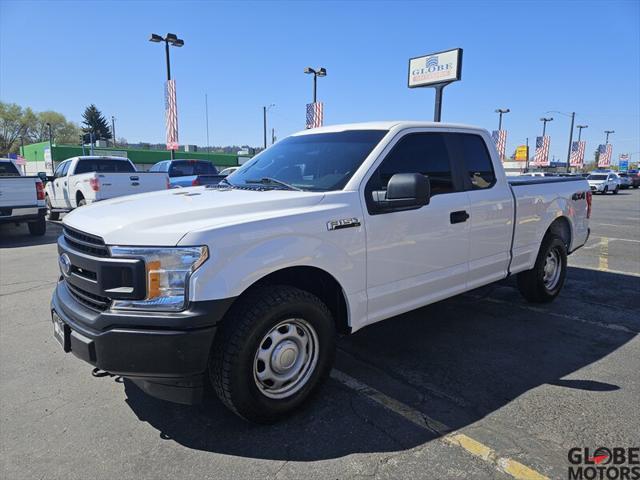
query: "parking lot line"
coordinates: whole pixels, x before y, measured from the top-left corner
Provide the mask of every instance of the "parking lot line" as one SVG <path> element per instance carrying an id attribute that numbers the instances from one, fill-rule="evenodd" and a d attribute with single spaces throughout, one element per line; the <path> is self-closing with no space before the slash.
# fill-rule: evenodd
<path id="1" fill-rule="evenodd" d="M 600 248 L 599 261 L 598 270 L 604 271 L 608 271 L 608 249 L 609 239 L 606 237 L 602 237 L 600 241 Z"/>
<path id="2" fill-rule="evenodd" d="M 454 431 L 447 426 L 429 417 L 423 413 L 379 391 L 339 370 L 333 369 L 331 373 L 331 377 L 345 386 L 370 399 L 387 409 L 401 416 L 417 426 L 440 436 L 439 440 L 449 445 L 461 448 L 468 453 L 492 465 L 498 470 L 518 480 L 543 480 L 548 478 L 535 470 L 515 460 L 506 457 L 502 457 L 494 450 L 488 446 L 462 433 Z"/>

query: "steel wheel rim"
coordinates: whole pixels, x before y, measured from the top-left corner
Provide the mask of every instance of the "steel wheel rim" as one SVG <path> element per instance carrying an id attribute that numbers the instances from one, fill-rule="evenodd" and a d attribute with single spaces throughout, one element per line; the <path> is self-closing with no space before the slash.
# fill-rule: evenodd
<path id="1" fill-rule="evenodd" d="M 259 343 L 253 362 L 253 374 L 255 383 L 261 393 L 270 398 L 281 399 L 289 397 L 304 387 L 313 373 L 318 362 L 319 350 L 319 345 L 317 333 L 310 323 L 303 319 L 297 318 L 282 320 L 266 334 Z"/>
<path id="2" fill-rule="evenodd" d="M 561 258 L 556 248 L 550 250 L 546 257 L 543 272 L 544 272 L 543 279 L 544 286 L 548 290 L 553 290 L 557 285 L 559 281 L 562 268 Z"/>

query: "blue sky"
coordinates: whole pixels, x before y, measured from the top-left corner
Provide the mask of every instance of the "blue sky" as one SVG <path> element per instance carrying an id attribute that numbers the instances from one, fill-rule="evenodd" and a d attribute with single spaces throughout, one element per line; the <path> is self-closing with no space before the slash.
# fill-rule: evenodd
<path id="1" fill-rule="evenodd" d="M 116 116 L 116 133 L 130 141 L 164 142 L 163 84 L 165 71 L 163 47 L 147 41 L 149 34 L 175 32 L 186 41 L 183 49 L 172 49 L 172 73 L 177 83 L 181 143 L 206 145 L 204 97 L 208 93 L 211 144 L 262 144 L 262 106 L 274 103 L 268 123 L 280 138 L 304 127 L 305 104 L 312 98 L 312 77 L 303 74 L 304 66 L 327 67 L 328 76 L 318 80 L 319 99 L 325 102 L 325 124 L 394 119 L 431 120 L 433 112 L 433 89 L 407 89 L 407 62 L 410 57 L 456 47 L 464 48 L 463 80 L 444 89 L 443 121 L 467 123 L 493 129 L 497 126 L 496 107 L 509 107 L 503 126 L 509 131 L 508 152 L 529 137 L 531 145 L 542 130 L 539 118 L 549 111 L 577 112 L 576 122 L 590 125 L 583 133 L 590 159 L 597 144 L 604 142 L 604 129 L 613 129 L 614 158 L 623 152 L 633 153 L 633 160 L 640 158 L 640 1 L 507 2 L 489 1 L 409 2 L 162 2 L 158 1 L 102 2 L 22 1 L 0 0 L 0 99 L 36 109 L 59 111 L 78 122 L 85 106 L 93 102 L 108 116 Z M 552 154 L 566 159 L 570 118 L 550 113 L 556 119 L 548 125 Z"/>

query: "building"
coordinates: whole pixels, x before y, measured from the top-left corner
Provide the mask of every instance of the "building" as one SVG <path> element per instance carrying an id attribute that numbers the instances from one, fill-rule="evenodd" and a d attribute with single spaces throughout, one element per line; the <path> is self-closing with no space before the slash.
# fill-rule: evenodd
<path id="1" fill-rule="evenodd" d="M 26 161 L 25 170 L 26 174 L 35 174 L 40 171 L 46 172 L 48 175 L 52 175 L 57 165 L 62 161 L 68 158 L 84 155 L 91 155 L 91 148 L 87 146 L 75 145 L 54 145 L 50 147 L 49 142 L 41 142 L 21 147 L 20 154 Z M 170 152 L 166 150 L 155 150 L 136 148 L 125 148 L 113 147 L 111 148 L 93 148 L 93 155 L 120 156 L 129 158 L 139 171 L 146 171 L 154 164 L 160 161 L 170 159 Z M 207 160 L 220 169 L 232 166 L 239 166 L 238 155 L 234 154 L 199 152 L 189 152 L 177 151 L 175 155 L 176 159 Z"/>

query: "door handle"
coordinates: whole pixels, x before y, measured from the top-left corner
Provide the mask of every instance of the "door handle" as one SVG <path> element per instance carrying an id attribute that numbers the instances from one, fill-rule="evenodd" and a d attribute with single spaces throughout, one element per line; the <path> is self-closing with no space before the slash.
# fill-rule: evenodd
<path id="1" fill-rule="evenodd" d="M 470 216 L 467 211 L 463 210 L 460 211 L 450 212 L 450 222 L 451 224 L 467 222 L 465 221 L 470 218 Z"/>

